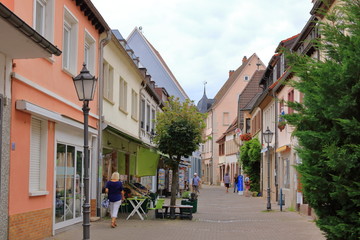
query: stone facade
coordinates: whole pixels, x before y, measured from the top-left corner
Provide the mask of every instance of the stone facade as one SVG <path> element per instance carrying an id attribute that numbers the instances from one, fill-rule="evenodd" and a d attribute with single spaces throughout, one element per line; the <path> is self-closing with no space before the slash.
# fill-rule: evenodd
<path id="1" fill-rule="evenodd" d="M 8 196 L 9 188 L 8 190 L 9 182 L 9 166 L 10 136 L 10 105 L 5 103 L 11 101 L 8 99 L 5 100 L 4 97 L 1 102 L 2 106 L 2 127 L 1 131 L 2 135 L 1 143 L 2 145 L 0 150 L 1 154 L 1 160 L 0 158 L 1 164 L 0 163 L 1 168 L 0 170 L 1 176 L 0 183 L 0 193 L 1 191 L 0 200 L 0 239 L 7 239 L 8 231 L 7 232 L 8 226 Z"/>

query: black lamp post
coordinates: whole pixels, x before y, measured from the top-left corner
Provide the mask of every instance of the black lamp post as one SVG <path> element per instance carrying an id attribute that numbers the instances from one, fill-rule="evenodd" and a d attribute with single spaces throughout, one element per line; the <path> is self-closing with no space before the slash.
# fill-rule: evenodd
<path id="1" fill-rule="evenodd" d="M 263 135 L 265 143 L 267 143 L 267 147 L 268 165 L 268 180 L 267 197 L 267 210 L 271 210 L 270 193 L 270 153 L 269 144 L 271 143 L 274 133 L 269 130 L 269 127 L 267 127 L 267 129 L 264 133 L 263 131 Z"/>
<path id="2" fill-rule="evenodd" d="M 90 202 L 89 179 L 89 157 L 88 134 L 88 117 L 90 108 L 89 107 L 89 101 L 93 100 L 94 95 L 96 86 L 97 79 L 88 72 L 85 62 L 81 71 L 79 75 L 73 78 L 74 83 L 79 100 L 79 101 L 83 101 L 83 108 L 82 108 L 84 116 L 84 176 L 83 178 L 84 184 L 85 200 L 83 204 L 83 239 L 86 240 L 90 239 Z"/>

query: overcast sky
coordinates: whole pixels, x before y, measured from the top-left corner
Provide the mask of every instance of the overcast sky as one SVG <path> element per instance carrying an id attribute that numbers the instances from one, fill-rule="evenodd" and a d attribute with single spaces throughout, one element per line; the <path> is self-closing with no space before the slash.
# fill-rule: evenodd
<path id="1" fill-rule="evenodd" d="M 135 27 L 141 27 L 144 35 L 160 53 L 177 79 L 188 95 L 196 103 L 200 100 L 203 94 L 203 83 L 207 81 L 206 90 L 208 98 L 213 98 L 227 79 L 229 70 L 235 70 L 240 66 L 243 56 L 249 57 L 255 52 L 266 66 L 281 40 L 288 38 L 299 33 L 310 17 L 310 12 L 312 5 L 311 0 L 172 0 L 134 0 L 130 1 L 112 0 L 91 0 L 112 29 L 118 29 L 125 39 Z"/>

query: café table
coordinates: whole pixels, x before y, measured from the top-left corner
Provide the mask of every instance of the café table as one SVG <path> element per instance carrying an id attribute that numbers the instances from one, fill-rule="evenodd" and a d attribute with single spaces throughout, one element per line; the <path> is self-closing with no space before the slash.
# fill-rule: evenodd
<path id="1" fill-rule="evenodd" d="M 133 207 L 133 209 L 131 213 L 130 213 L 126 219 L 127 220 L 131 217 L 137 213 L 141 220 L 144 220 L 144 216 L 148 216 L 142 207 L 143 202 L 144 203 L 146 199 L 149 199 L 146 197 L 131 197 L 133 198 L 129 198 L 125 199 L 128 200 Z"/>

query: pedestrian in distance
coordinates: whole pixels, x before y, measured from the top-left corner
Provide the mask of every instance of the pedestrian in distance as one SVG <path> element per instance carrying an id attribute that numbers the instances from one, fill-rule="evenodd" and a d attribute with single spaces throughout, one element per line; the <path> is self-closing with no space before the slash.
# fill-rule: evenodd
<path id="1" fill-rule="evenodd" d="M 197 194 L 201 193 L 199 191 L 200 183 L 201 185 L 201 180 L 197 174 L 198 173 L 194 173 L 194 176 L 192 180 L 192 192 Z"/>
<path id="2" fill-rule="evenodd" d="M 105 192 L 107 195 L 108 193 L 108 198 L 110 202 L 110 207 L 109 205 L 111 217 L 111 227 L 114 228 L 117 226 L 116 220 L 117 218 L 119 208 L 121 205 L 123 199 L 124 201 L 124 192 L 122 183 L 120 180 L 120 176 L 118 172 L 114 172 L 111 177 L 111 180 L 106 183 Z"/>
<path id="3" fill-rule="evenodd" d="M 248 197 L 250 196 L 250 191 L 249 193 L 250 188 L 250 184 L 251 182 L 249 178 L 250 177 L 246 177 L 244 182 L 245 186 L 245 196 Z"/>
<path id="4" fill-rule="evenodd" d="M 237 186 L 238 184 L 238 174 L 235 174 L 234 179 L 234 193 L 237 192 L 238 192 Z"/>
<path id="5" fill-rule="evenodd" d="M 224 177 L 224 182 L 226 189 L 226 193 L 228 193 L 228 190 L 230 186 L 230 177 L 228 173 L 226 173 Z"/>

